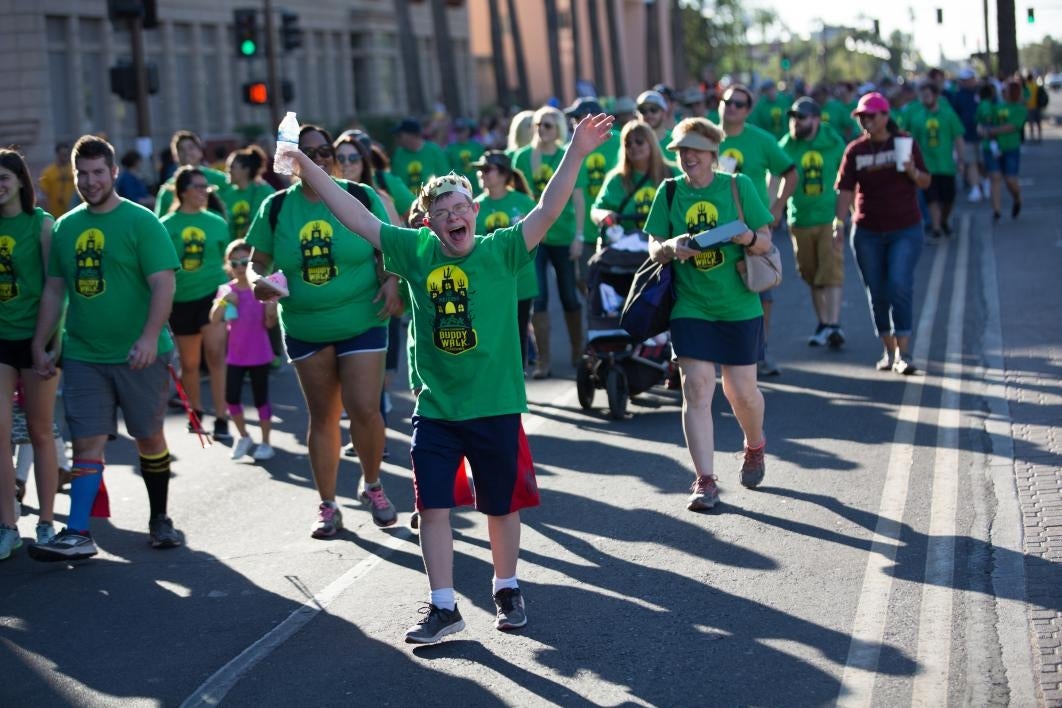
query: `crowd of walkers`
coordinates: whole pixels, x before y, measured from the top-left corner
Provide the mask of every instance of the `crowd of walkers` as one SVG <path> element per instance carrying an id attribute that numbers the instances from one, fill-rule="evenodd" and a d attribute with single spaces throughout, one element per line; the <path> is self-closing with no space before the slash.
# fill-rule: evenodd
<path id="1" fill-rule="evenodd" d="M 1020 149 L 1026 122 L 1034 139 L 1047 89 L 1019 77 L 996 83 L 965 68 L 949 79 L 941 70 L 901 83 L 783 88 L 776 84 L 703 83 L 680 92 L 659 84 L 631 99 L 580 98 L 565 109 L 551 104 L 488 124 L 463 119 L 427 128 L 413 117 L 394 125 L 390 155 L 379 138 L 355 126 L 336 137 L 321 125 L 301 125 L 297 146 L 280 145 L 276 157 L 291 164 L 291 183 L 274 171 L 274 157 L 255 144 L 230 152 L 214 167 L 206 165 L 204 145 L 193 131 L 177 131 L 168 149 L 173 167 L 154 195 L 138 174 L 139 154 L 117 155 L 105 138 L 87 135 L 57 151 L 36 185 L 20 152 L 0 149 L 0 498 L 22 500 L 32 458 L 40 515 L 29 555 L 39 561 L 77 561 L 97 554 L 88 519 L 108 515 L 105 444 L 116 436 L 119 409 L 136 447 L 149 502 L 148 539 L 155 549 L 183 544 L 166 508 L 172 460 L 162 424 L 175 395 L 188 410 L 188 431 L 231 444 L 231 458 L 272 459 L 269 375 L 286 357 L 304 394 L 309 465 L 319 498 L 312 537 L 332 538 L 344 527 L 337 484 L 344 416 L 363 476 L 356 496 L 379 527 L 394 525 L 399 515 L 380 484 L 389 396 L 406 322 L 409 384 L 416 398 L 411 449 L 417 514 L 430 593 L 424 616 L 405 636 L 410 643 L 433 642 L 464 627 L 455 599 L 449 509 L 471 501 L 488 516 L 499 630 L 520 627 L 528 620 L 517 578 L 521 510 L 539 503 L 531 456 L 519 416 L 526 411 L 526 382 L 585 365 L 587 274 L 593 254 L 620 238 L 642 239 L 648 259 L 673 264 L 676 304 L 671 314 L 670 338 L 683 395 L 682 424 L 696 478 L 685 503 L 690 510 L 711 509 L 719 500 L 711 407 L 717 375 L 745 438 L 740 483 L 754 489 L 766 475 L 765 410 L 757 379 L 782 373 L 767 351 L 772 291 L 753 292 L 743 278 L 747 259 L 772 252 L 772 238 L 790 237 L 799 276 L 808 286 L 814 323 L 808 346 L 840 349 L 847 341 L 840 319 L 846 240 L 858 267 L 883 353 L 875 368 L 907 376 L 919 371 L 911 356 L 915 270 L 922 247 L 952 236 L 951 214 L 957 195 L 990 200 L 996 221 L 1002 218 L 1002 187 L 1010 193 L 1010 217 L 1021 214 Z M 0 503 L 0 561 L 21 546 L 17 504 Z M 549 303 L 553 291 L 563 312 L 570 362 L 553 362 Z M 742 226 L 729 240 L 702 247 L 692 237 L 736 221 Z M 73 452 L 70 462 L 54 419 L 61 372 L 64 421 Z M 67 527 L 54 532 L 56 493 L 69 483 Z M 255 441 L 242 405 L 248 379 L 259 428 Z"/>

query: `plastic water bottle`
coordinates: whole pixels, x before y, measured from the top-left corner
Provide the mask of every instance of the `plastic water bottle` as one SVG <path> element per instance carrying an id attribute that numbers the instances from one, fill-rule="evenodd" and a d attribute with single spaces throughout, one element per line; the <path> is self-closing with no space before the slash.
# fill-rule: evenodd
<path id="1" fill-rule="evenodd" d="M 293 158 L 280 154 L 280 148 L 282 143 L 298 144 L 300 126 L 296 117 L 296 113 L 288 111 L 279 124 L 277 138 L 277 150 L 274 157 L 274 171 L 278 174 L 293 174 Z"/>

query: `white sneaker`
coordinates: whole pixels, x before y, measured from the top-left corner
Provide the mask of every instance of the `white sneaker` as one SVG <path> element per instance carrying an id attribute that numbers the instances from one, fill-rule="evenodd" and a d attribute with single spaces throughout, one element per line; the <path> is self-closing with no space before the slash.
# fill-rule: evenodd
<path id="1" fill-rule="evenodd" d="M 9 558 L 11 553 L 22 546 L 22 540 L 17 528 L 5 526 L 0 526 L 0 561 Z"/>
<path id="2" fill-rule="evenodd" d="M 247 455 L 253 445 L 253 442 L 250 436 L 244 436 L 239 438 L 232 448 L 231 455 L 231 459 L 238 459 Z"/>
<path id="3" fill-rule="evenodd" d="M 263 443 L 257 446 L 252 454 L 252 458 L 259 461 L 269 460 L 275 456 L 275 451 L 269 444 Z"/>
<path id="4" fill-rule="evenodd" d="M 975 185 L 970 191 L 967 198 L 970 203 L 979 203 L 982 199 L 982 195 L 980 187 Z"/>

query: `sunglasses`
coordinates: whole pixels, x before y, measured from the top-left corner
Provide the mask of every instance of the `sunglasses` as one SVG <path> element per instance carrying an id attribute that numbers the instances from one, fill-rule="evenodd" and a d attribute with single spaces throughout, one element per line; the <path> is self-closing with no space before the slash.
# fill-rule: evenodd
<path id="1" fill-rule="evenodd" d="M 335 151 L 330 145 L 324 145 L 316 148 L 312 147 L 300 147 L 300 151 L 312 160 L 319 159 L 330 159 L 335 157 Z"/>
<path id="2" fill-rule="evenodd" d="M 651 105 L 643 105 L 638 108 L 638 111 L 642 113 L 659 113 L 663 110 L 659 106 Z"/>
<path id="3" fill-rule="evenodd" d="M 629 148 L 634 146 L 638 146 L 645 145 L 647 141 L 641 137 L 631 137 L 625 142 L 625 146 Z"/>
<path id="4" fill-rule="evenodd" d="M 338 154 L 334 157 L 339 164 L 352 164 L 360 162 L 362 158 L 359 153 L 352 153 L 347 155 Z"/>
<path id="5" fill-rule="evenodd" d="M 731 106 L 735 108 L 742 109 L 749 107 L 750 103 L 747 101 L 727 99 L 724 99 L 724 103 L 728 106 Z"/>
<path id="6" fill-rule="evenodd" d="M 229 262 L 230 266 L 234 268 L 242 266 L 245 267 L 249 264 L 250 258 L 240 258 L 238 259 L 230 259 Z"/>

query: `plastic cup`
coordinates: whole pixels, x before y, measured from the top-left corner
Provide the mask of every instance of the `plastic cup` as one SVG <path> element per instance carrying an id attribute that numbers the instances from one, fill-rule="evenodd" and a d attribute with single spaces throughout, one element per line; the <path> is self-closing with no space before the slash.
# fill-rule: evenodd
<path id="1" fill-rule="evenodd" d="M 737 161 L 735 157 L 723 155 L 718 158 L 719 167 L 722 171 L 733 174 L 735 172 L 737 165 Z"/>
<path id="2" fill-rule="evenodd" d="M 894 138 L 894 149 L 897 171 L 901 172 L 905 171 L 905 165 L 911 158 L 913 147 L 913 137 L 901 137 Z"/>

